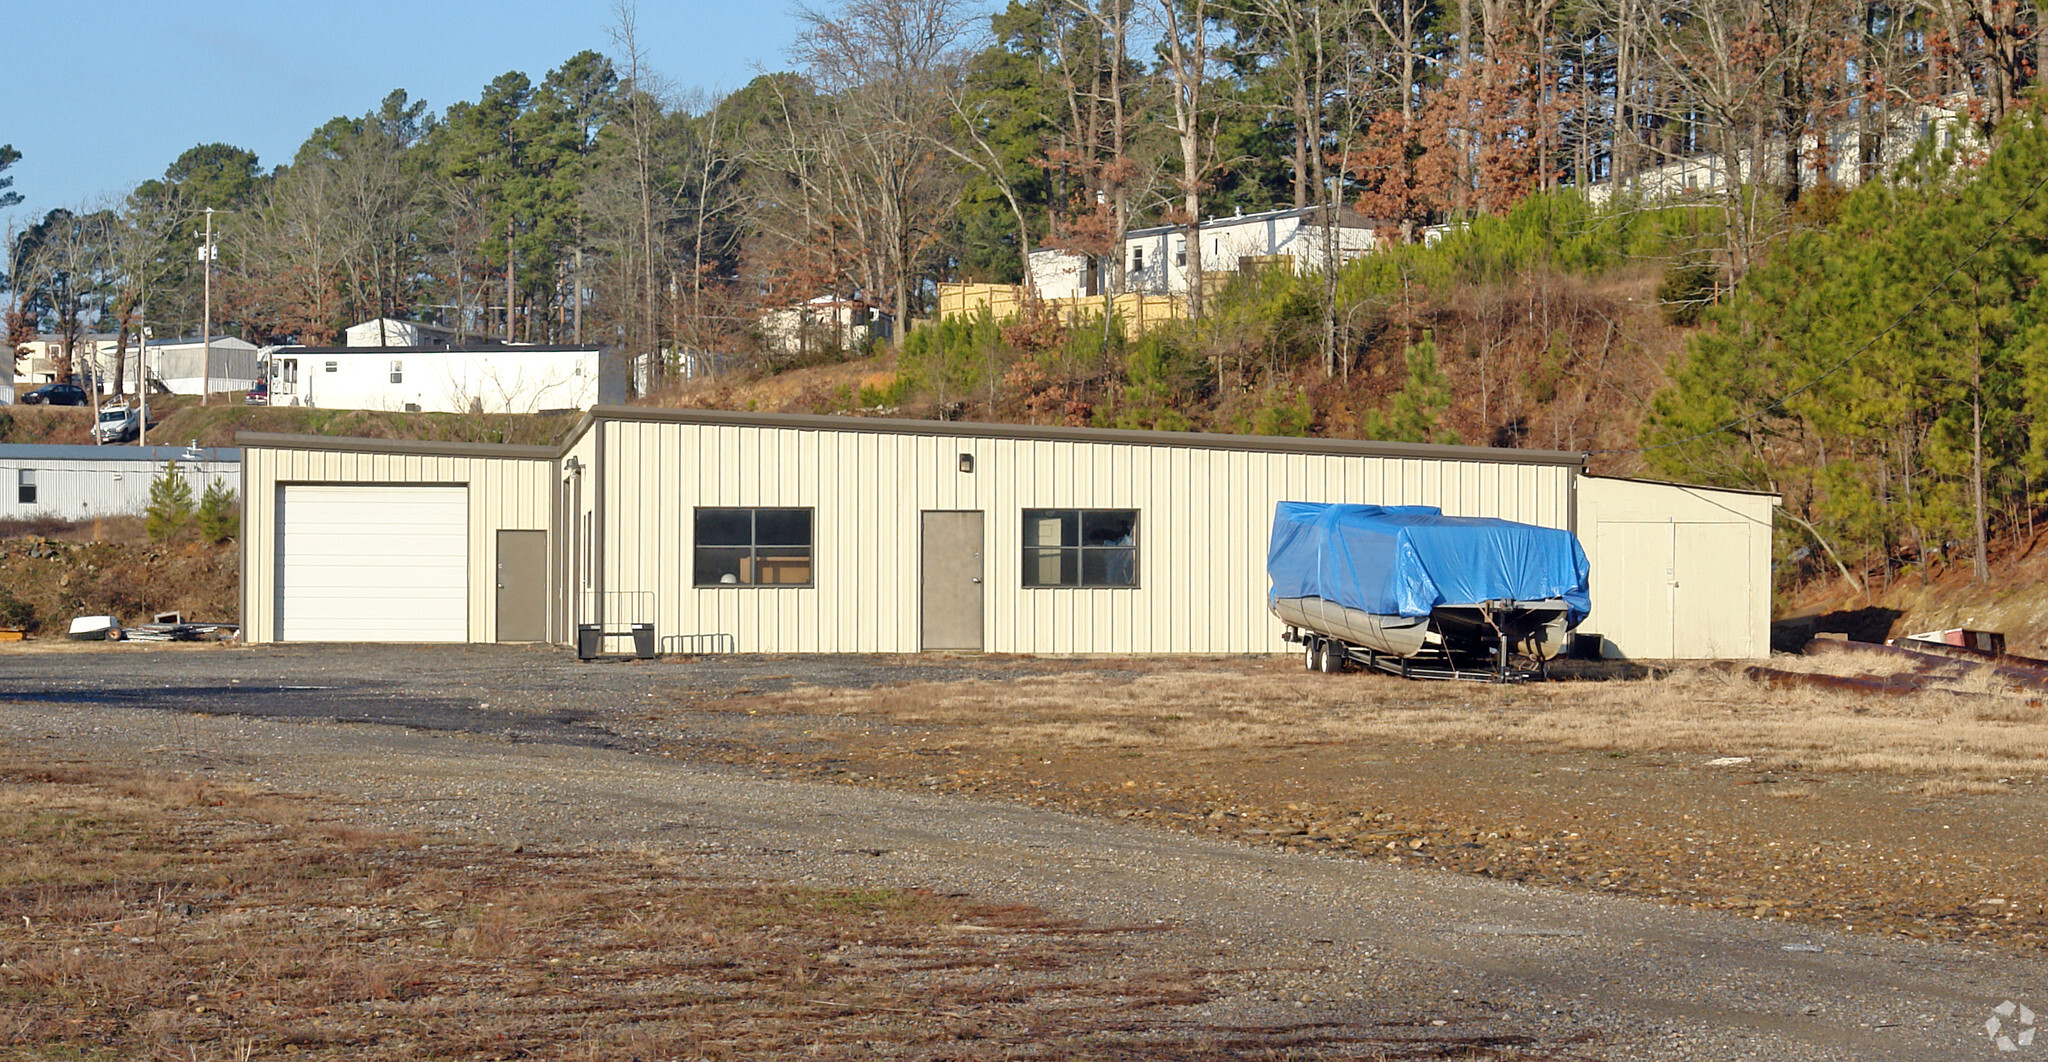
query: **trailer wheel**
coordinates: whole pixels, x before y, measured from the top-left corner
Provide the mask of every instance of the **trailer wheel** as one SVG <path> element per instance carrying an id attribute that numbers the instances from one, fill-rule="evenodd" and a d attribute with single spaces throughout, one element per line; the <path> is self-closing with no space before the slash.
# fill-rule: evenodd
<path id="1" fill-rule="evenodd" d="M 1310 671 L 1320 671 L 1324 669 L 1322 662 L 1325 657 L 1322 638 L 1314 635 L 1306 635 L 1304 639 L 1304 667 Z"/>
<path id="2" fill-rule="evenodd" d="M 1317 664 L 1318 671 L 1331 674 L 1340 673 L 1345 669 L 1348 655 L 1342 644 L 1329 641 L 1324 641 Z"/>

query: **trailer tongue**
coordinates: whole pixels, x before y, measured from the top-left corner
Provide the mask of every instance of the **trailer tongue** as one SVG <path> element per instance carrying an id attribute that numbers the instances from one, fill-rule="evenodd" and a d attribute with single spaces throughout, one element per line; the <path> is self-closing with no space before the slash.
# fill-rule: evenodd
<path id="1" fill-rule="evenodd" d="M 1517 681 L 1543 674 L 1545 662 L 1561 653 L 1568 634 L 1589 613 L 1588 564 L 1583 550 L 1570 532 L 1491 518 L 1446 517 L 1436 507 L 1344 505 L 1282 501 L 1277 508 L 1269 556 L 1270 608 L 1287 626 L 1283 638 L 1304 645 L 1304 662 L 1312 669 L 1334 672 L 1354 663 L 1409 677 Z"/>

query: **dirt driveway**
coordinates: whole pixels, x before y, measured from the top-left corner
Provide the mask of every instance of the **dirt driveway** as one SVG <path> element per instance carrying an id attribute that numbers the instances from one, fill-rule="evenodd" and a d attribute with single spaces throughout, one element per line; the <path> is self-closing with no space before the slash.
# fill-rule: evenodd
<path id="1" fill-rule="evenodd" d="M 1983 1026 L 2004 1000 L 2048 1012 L 2048 964 L 2040 947 L 2043 797 L 2031 774 L 1947 789 L 1909 771 L 1815 771 L 1780 751 L 1718 756 L 1674 736 L 1665 749 L 1478 737 L 1539 713 L 1536 697 L 1586 698 L 1589 687 L 1518 693 L 1421 687 L 1368 676 L 1308 677 L 1263 660 L 1149 662 L 891 658 L 739 658 L 581 665 L 555 649 L 307 647 L 154 651 L 98 646 L 0 655 L 0 742 L 53 757 L 107 757 L 257 779 L 276 788 L 341 794 L 365 826 L 419 829 L 471 843 L 604 845 L 668 851 L 714 874 L 923 887 L 1029 904 L 1105 926 L 1153 928 L 1120 961 L 1167 958 L 1207 970 L 1212 995 L 1174 1020 L 1291 1031 L 1309 1043 L 1342 1042 L 1341 1030 L 1393 1030 L 1457 1045 L 1522 1045 L 1536 1058 L 1929 1059 L 1999 1057 Z M 1390 705 L 1404 713 L 1376 731 L 1360 719 Z M 1216 719 L 1197 718 L 1203 704 L 1234 706 Z"/>

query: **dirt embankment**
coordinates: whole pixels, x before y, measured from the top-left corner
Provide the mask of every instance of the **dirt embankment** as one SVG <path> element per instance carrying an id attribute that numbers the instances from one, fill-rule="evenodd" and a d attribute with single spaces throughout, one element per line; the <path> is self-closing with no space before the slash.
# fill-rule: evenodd
<path id="1" fill-rule="evenodd" d="M 239 555 L 235 544 L 154 543 L 143 541 L 70 541 L 41 537 L 0 538 L 0 611 L 15 611 L 16 625 L 0 614 L 0 626 L 25 625 L 34 637 L 63 637 L 73 616 L 111 614 L 126 626 L 149 621 L 155 613 L 176 611 L 192 622 L 237 622 L 239 614 Z M 136 519 L 101 522 L 103 535 L 108 528 L 141 523 Z"/>

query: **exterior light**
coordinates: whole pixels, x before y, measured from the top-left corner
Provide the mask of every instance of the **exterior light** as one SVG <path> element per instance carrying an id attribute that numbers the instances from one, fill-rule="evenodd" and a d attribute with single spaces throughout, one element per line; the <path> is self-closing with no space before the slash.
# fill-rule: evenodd
<path id="1" fill-rule="evenodd" d="M 960 472 L 965 473 L 972 473 L 974 470 L 974 455 L 971 453 L 959 453 L 958 466 Z"/>

